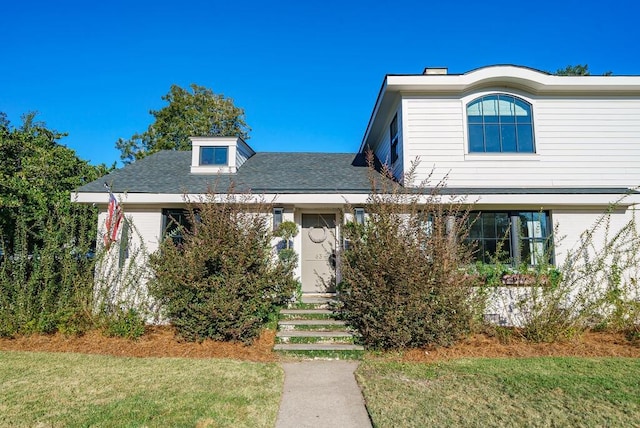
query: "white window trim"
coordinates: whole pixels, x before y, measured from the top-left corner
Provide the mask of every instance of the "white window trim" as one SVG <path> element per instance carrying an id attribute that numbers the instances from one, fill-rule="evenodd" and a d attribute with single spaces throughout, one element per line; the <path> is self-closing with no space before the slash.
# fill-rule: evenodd
<path id="1" fill-rule="evenodd" d="M 237 155 L 237 146 L 241 140 L 239 137 L 191 137 L 192 145 L 192 151 L 191 174 L 198 174 L 234 173 L 237 171 L 236 159 Z M 227 147 L 228 150 L 227 155 L 227 165 L 201 165 L 200 162 L 201 147 Z"/>
<path id="2" fill-rule="evenodd" d="M 471 161 L 539 161 L 542 159 L 538 153 L 506 153 L 502 154 L 498 153 L 468 153 L 468 148 L 463 159 Z"/>

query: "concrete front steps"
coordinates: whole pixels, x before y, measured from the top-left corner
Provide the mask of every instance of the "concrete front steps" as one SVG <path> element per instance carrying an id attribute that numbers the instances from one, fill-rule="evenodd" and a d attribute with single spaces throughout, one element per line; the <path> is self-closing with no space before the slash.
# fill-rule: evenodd
<path id="1" fill-rule="evenodd" d="M 301 358 L 357 359 L 362 356 L 364 348 L 354 343 L 354 334 L 346 328 L 344 321 L 334 319 L 333 312 L 329 309 L 330 297 L 306 296 L 301 303 L 286 309 L 281 310 L 274 350 L 286 356 Z"/>

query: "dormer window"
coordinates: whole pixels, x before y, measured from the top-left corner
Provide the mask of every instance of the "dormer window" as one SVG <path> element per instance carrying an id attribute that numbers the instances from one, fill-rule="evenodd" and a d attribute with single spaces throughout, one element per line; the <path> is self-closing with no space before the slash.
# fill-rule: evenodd
<path id="1" fill-rule="evenodd" d="M 191 174 L 233 174 L 255 153 L 240 137 L 190 137 L 192 144 L 192 151 Z"/>
<path id="2" fill-rule="evenodd" d="M 207 165 L 228 166 L 228 147 L 200 147 L 200 165 Z"/>

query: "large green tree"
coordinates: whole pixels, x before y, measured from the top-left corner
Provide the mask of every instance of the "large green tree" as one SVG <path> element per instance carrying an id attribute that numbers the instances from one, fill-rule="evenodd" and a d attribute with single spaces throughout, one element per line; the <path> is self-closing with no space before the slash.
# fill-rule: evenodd
<path id="1" fill-rule="evenodd" d="M 71 203 L 70 192 L 74 189 L 107 173 L 109 169 L 104 166 L 93 166 L 77 157 L 76 153 L 58 142 L 67 134 L 48 129 L 44 123 L 37 120 L 34 112 L 23 115 L 21 125 L 16 127 L 11 124 L 4 113 L 0 112 L 0 191 L 0 237 L 4 246 L 10 248 L 15 234 L 16 226 L 20 220 L 29 230 L 30 244 L 37 244 L 41 239 L 42 225 L 54 215 L 59 216 L 89 209 Z"/>
<path id="2" fill-rule="evenodd" d="M 12 336 L 17 333 L 51 333 L 57 331 L 68 333 L 79 333 L 90 326 L 93 307 L 95 258 L 89 257 L 97 237 L 97 208 L 72 202 L 70 197 L 72 190 L 109 172 L 105 166 L 93 166 L 78 158 L 75 152 L 58 142 L 65 134 L 50 129 L 42 122 L 37 121 L 35 112 L 24 115 L 20 126 L 13 127 L 4 113 L 0 113 L 0 251 L 0 336 Z"/>
<path id="3" fill-rule="evenodd" d="M 137 133 L 127 140 L 120 138 L 115 145 L 121 152 L 121 159 L 127 164 L 160 150 L 191 150 L 190 136 L 236 136 L 248 139 L 249 128 L 246 124 L 244 110 L 235 106 L 233 100 L 202 86 L 191 84 L 189 90 L 173 84 L 168 93 L 161 98 L 169 104 L 159 110 L 151 110 L 150 114 L 154 116 L 155 120 L 143 133 Z"/>

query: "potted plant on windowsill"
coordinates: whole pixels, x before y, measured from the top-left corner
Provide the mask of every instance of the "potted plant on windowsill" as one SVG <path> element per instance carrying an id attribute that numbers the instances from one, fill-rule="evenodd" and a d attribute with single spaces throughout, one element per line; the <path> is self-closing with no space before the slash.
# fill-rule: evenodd
<path id="1" fill-rule="evenodd" d="M 557 285 L 561 278 L 561 273 L 558 269 L 551 265 L 547 265 L 538 267 L 533 267 L 526 265 L 522 265 L 517 268 L 502 263 L 492 264 L 477 262 L 468 272 L 468 276 L 473 278 L 473 282 L 477 285 L 494 286 L 553 286 Z"/>

